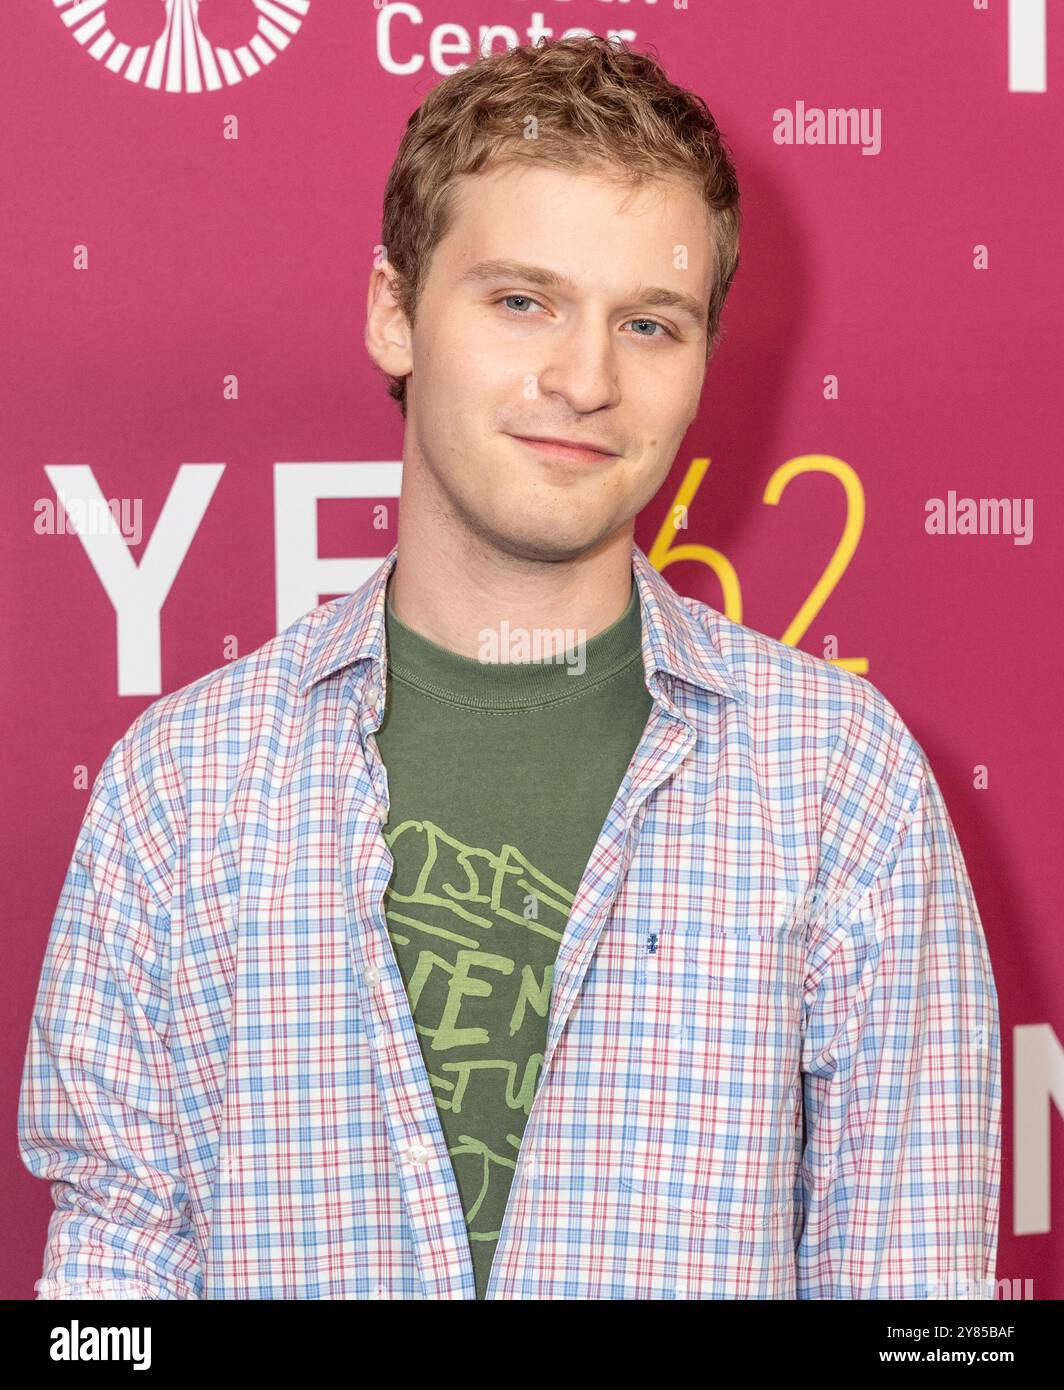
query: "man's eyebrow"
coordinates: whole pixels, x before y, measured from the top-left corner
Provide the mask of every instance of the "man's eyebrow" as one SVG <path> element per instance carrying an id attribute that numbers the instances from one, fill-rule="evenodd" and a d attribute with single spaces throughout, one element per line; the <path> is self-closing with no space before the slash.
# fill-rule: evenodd
<path id="1" fill-rule="evenodd" d="M 460 283 L 472 283 L 502 279 L 510 279 L 538 285 L 547 288 L 573 288 L 571 279 L 548 268 L 508 259 L 492 259 L 476 263 L 461 276 Z M 633 299 L 654 307 L 672 308 L 688 316 L 700 327 L 706 327 L 706 306 L 694 296 L 665 288 L 640 286 Z"/>

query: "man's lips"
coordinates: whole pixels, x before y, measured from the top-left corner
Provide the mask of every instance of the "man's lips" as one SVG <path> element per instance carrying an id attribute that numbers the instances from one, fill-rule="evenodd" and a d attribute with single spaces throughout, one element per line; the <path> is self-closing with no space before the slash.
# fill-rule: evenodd
<path id="1" fill-rule="evenodd" d="M 546 455 L 575 462 L 601 463 L 620 456 L 611 451 L 597 446 L 558 437 L 537 437 L 514 434 L 510 436 L 538 452 Z"/>

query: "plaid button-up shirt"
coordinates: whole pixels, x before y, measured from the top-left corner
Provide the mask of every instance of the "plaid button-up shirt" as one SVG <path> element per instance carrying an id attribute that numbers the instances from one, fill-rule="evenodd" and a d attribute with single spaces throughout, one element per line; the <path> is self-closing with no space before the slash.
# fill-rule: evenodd
<path id="1" fill-rule="evenodd" d="M 912 1299 L 992 1297 L 999 1197 L 1000 1044 L 995 985 L 981 923 L 955 833 L 924 753 L 889 702 L 868 681 L 732 621 L 674 590 L 633 544 L 651 715 L 586 866 L 556 960 L 543 1067 L 518 1156 L 487 1295 L 491 1299 Z M 387 779 L 375 742 L 386 688 L 385 589 L 396 547 L 355 594 L 321 605 L 251 654 L 151 704 L 110 751 L 95 781 L 53 922 L 31 1025 L 19 1109 L 20 1156 L 54 1196 L 39 1298 L 473 1299 L 476 1290 L 463 1209 L 385 918 Z"/>

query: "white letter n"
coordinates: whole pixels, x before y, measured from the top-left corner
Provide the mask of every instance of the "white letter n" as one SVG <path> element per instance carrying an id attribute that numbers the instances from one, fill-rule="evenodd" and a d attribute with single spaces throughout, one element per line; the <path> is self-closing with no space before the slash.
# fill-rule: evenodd
<path id="1" fill-rule="evenodd" d="M 1008 43 L 1009 91 L 1043 92 L 1047 90 L 1046 67 L 1047 31 L 1046 0 L 1009 0 L 1008 19 Z"/>

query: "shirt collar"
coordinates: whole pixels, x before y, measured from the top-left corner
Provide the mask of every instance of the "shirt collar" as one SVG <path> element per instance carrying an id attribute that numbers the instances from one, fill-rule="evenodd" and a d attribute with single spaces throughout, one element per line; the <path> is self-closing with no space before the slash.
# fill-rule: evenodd
<path id="1" fill-rule="evenodd" d="M 648 690 L 657 699 L 658 673 L 662 672 L 688 683 L 731 698 L 743 699 L 708 628 L 686 605 L 636 543 L 632 543 L 632 568 L 641 603 L 643 663 Z M 358 661 L 369 661 L 383 689 L 386 668 L 385 607 L 387 584 L 396 564 L 398 547 L 396 543 L 370 578 L 356 591 L 340 601 L 310 643 L 298 685 L 301 694 L 317 682 Z"/>

